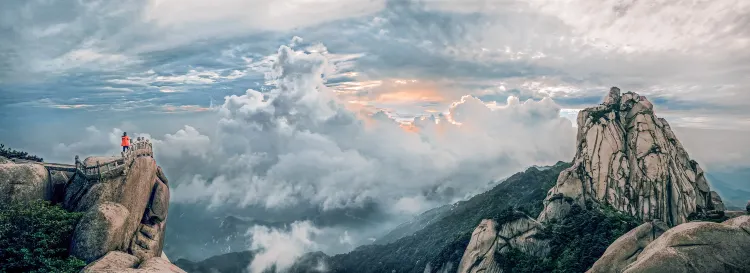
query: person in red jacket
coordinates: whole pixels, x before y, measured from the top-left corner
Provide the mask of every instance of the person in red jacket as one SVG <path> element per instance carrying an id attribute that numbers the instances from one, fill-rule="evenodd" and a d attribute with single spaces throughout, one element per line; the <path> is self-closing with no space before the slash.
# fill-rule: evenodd
<path id="1" fill-rule="evenodd" d="M 128 150 L 130 145 L 130 138 L 128 137 L 126 132 L 124 132 L 122 138 L 121 144 L 122 148 L 123 153 L 124 152 Z"/>

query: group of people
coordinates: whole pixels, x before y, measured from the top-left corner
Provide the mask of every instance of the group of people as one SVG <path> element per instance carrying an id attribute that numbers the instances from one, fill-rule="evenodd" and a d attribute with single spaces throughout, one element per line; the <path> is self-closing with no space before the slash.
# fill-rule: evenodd
<path id="1" fill-rule="evenodd" d="M 121 140 L 122 151 L 123 153 L 127 151 L 132 144 L 133 143 L 131 138 L 128 136 L 126 132 L 123 132 L 123 136 L 121 137 L 122 141 Z M 144 140 L 146 139 L 143 137 L 137 137 L 137 142 Z"/>

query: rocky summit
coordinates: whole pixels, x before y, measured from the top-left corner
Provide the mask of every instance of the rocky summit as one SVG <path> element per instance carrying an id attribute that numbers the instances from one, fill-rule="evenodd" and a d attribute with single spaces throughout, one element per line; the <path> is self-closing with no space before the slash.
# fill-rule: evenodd
<path id="1" fill-rule="evenodd" d="M 557 185 L 550 190 L 545 201 L 545 209 L 538 219 L 543 222 L 563 216 L 573 202 L 581 204 L 588 201 L 611 206 L 620 211 L 644 220 L 658 219 L 672 226 L 687 222 L 691 215 L 725 210 L 720 197 L 710 190 L 703 171 L 697 162 L 691 159 L 671 129 L 666 120 L 655 115 L 652 104 L 644 97 L 632 92 L 621 93 L 619 88 L 613 87 L 600 105 L 582 110 L 578 115 L 577 151 L 571 168 L 561 173 Z"/>
<path id="2" fill-rule="evenodd" d="M 577 151 L 571 167 L 560 172 L 557 182 L 548 192 L 544 202 L 544 208 L 535 221 L 530 218 L 519 217 L 514 220 L 499 223 L 489 219 L 483 220 L 474 232 L 461 261 L 459 272 L 502 272 L 503 256 L 497 255 L 512 249 L 530 256 L 546 257 L 549 244 L 540 233 L 544 226 L 560 222 L 568 216 L 574 206 L 598 210 L 610 209 L 645 223 L 631 230 L 615 240 L 588 272 L 593 273 L 618 272 L 750 272 L 750 260 L 740 256 L 750 250 L 748 216 L 740 216 L 742 212 L 724 212 L 725 208 L 719 195 L 711 190 L 699 164 L 690 158 L 665 119 L 656 117 L 651 103 L 644 97 L 632 92 L 621 93 L 619 88 L 613 87 L 600 105 L 580 111 L 577 118 Z M 691 222 L 692 219 L 720 219 L 734 217 L 721 223 L 705 222 Z"/>
<path id="3" fill-rule="evenodd" d="M 139 141 L 132 146 L 131 150 L 118 157 L 89 157 L 83 161 L 75 160 L 75 165 L 33 162 L 13 162 L 9 160 L 0 160 L 0 189 L 6 194 L 0 195 L 0 202 L 7 202 L 37 200 L 47 200 L 60 204 L 68 211 L 81 212 L 83 216 L 76 226 L 71 239 L 70 254 L 88 263 L 82 272 L 92 273 L 99 272 L 185 272 L 170 263 L 162 251 L 169 203 L 169 188 L 166 176 L 153 158 L 152 144 L 147 141 Z"/>

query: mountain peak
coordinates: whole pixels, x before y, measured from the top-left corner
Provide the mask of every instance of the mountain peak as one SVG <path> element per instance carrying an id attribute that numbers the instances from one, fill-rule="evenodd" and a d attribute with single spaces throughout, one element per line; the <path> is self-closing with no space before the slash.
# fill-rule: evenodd
<path id="1" fill-rule="evenodd" d="M 619 88 L 612 87 L 602 104 L 582 110 L 578 115 L 577 151 L 572 166 L 560 174 L 556 186 L 551 189 L 545 201 L 545 210 L 538 218 L 543 221 L 564 216 L 572 204 L 590 201 L 611 206 L 618 210 L 643 220 L 659 219 L 673 226 L 687 221 L 690 215 L 724 208 L 718 195 L 713 198 L 703 171 L 696 161 L 691 159 L 665 120 L 656 116 L 651 102 L 634 92 L 621 93 Z"/>

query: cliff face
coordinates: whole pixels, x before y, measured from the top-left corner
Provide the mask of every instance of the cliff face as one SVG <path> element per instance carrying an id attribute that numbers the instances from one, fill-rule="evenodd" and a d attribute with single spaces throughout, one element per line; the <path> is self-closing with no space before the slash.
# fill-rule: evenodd
<path id="1" fill-rule="evenodd" d="M 184 272 L 167 260 L 162 251 L 168 210 L 169 196 L 168 180 L 153 158 L 152 144 L 145 140 L 136 142 L 131 149 L 120 157 L 90 157 L 81 162 L 76 158 L 75 165 L 24 162 L 19 164 L 5 160 L 0 161 L 0 190 L 8 194 L 0 195 L 0 202 L 40 199 L 49 200 L 55 203 L 60 203 L 66 210 L 85 213 L 73 232 L 70 254 L 90 263 L 82 272 Z"/>
<path id="2" fill-rule="evenodd" d="M 468 256 L 474 245 L 491 245 L 501 253 L 499 245 L 509 239 L 500 234 L 524 234 L 511 239 L 516 243 L 504 244 L 528 255 L 544 257 L 549 245 L 547 241 L 534 239 L 541 227 L 553 220 L 559 220 L 567 215 L 574 204 L 584 207 L 590 202 L 593 208 L 606 205 L 647 223 L 624 235 L 614 242 L 589 272 L 673 272 L 665 269 L 674 269 L 678 272 L 720 272 L 714 270 L 723 266 L 736 266 L 743 271 L 750 267 L 745 263 L 739 263 L 739 257 L 729 257 L 730 263 L 722 262 L 723 257 L 715 257 L 714 261 L 698 258 L 702 251 L 691 251 L 696 245 L 719 256 L 721 252 L 745 252 L 750 250 L 750 245 L 746 244 L 747 219 L 722 224 L 706 223 L 687 223 L 691 216 L 724 215 L 724 206 L 718 194 L 710 190 L 703 171 L 696 161 L 691 159 L 674 134 L 666 120 L 657 117 L 653 111 L 653 105 L 644 97 L 631 92 L 621 94 L 619 88 L 613 87 L 600 105 L 580 111 L 577 118 L 577 150 L 572 166 L 559 174 L 556 185 L 549 190 L 544 201 L 544 209 L 537 218 L 539 227 L 532 228 L 512 222 L 498 223 L 495 230 L 487 230 L 485 221 L 478 228 L 483 234 L 496 233 L 495 239 L 488 235 L 472 238 L 460 265 L 482 264 L 486 268 L 495 268 L 482 261 L 498 259 L 491 254 Z M 669 267 L 673 264 L 693 264 L 685 261 L 693 259 L 707 263 L 693 268 Z M 471 266 L 461 267 L 460 272 L 471 272 Z M 718 243 L 727 247 L 711 247 Z M 666 232 L 672 226 L 678 226 Z"/>
<path id="3" fill-rule="evenodd" d="M 577 152 L 571 168 L 561 173 L 557 185 L 550 190 L 545 201 L 545 210 L 538 219 L 544 221 L 563 216 L 573 201 L 582 204 L 588 200 L 612 206 L 618 210 L 644 220 L 659 219 L 671 226 L 686 222 L 690 214 L 710 210 L 724 210 L 720 198 L 715 193 L 713 198 L 703 172 L 698 163 L 690 158 L 674 134 L 666 120 L 659 118 L 654 114 L 652 104 L 644 97 L 631 92 L 620 94 L 620 90 L 614 87 L 601 105 L 582 110 L 578 115 Z"/>

